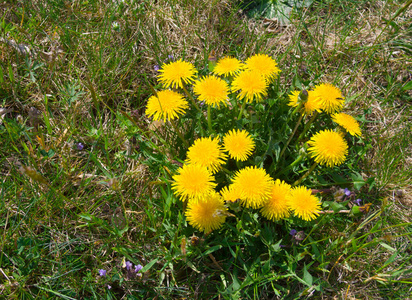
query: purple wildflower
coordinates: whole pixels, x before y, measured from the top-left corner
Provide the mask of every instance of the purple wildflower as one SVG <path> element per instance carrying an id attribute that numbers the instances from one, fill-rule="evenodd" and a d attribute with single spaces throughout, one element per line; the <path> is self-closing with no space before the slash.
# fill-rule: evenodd
<path id="1" fill-rule="evenodd" d="M 107 271 L 103 269 L 99 269 L 99 276 L 106 276 Z"/>
<path id="2" fill-rule="evenodd" d="M 360 199 L 358 199 L 354 201 L 355 204 L 359 206 L 361 205 L 362 200 Z"/>
<path id="3" fill-rule="evenodd" d="M 160 68 L 159 65 L 154 65 L 154 69 L 156 72 L 159 71 Z"/>
<path id="4" fill-rule="evenodd" d="M 292 229 L 289 234 L 293 236 L 295 236 L 297 232 L 297 230 L 293 229 Z"/>
<path id="5" fill-rule="evenodd" d="M 107 285 L 107 288 L 109 289 L 113 288 L 109 285 Z"/>
<path id="6" fill-rule="evenodd" d="M 129 270 L 131 269 L 133 265 L 130 261 L 126 261 L 126 269 Z"/>
<path id="7" fill-rule="evenodd" d="M 80 151 L 84 149 L 84 145 L 80 142 L 76 144 L 77 150 L 79 150 Z"/>
<path id="8" fill-rule="evenodd" d="M 168 56 L 169 60 L 173 60 L 174 58 L 175 57 L 171 54 L 169 55 Z"/>
<path id="9" fill-rule="evenodd" d="M 351 191 L 347 188 L 344 189 L 344 193 L 346 196 L 350 196 L 351 195 Z"/>
<path id="10" fill-rule="evenodd" d="M 139 264 L 135 266 L 135 271 L 136 273 L 140 271 L 143 267 L 143 266 Z"/>

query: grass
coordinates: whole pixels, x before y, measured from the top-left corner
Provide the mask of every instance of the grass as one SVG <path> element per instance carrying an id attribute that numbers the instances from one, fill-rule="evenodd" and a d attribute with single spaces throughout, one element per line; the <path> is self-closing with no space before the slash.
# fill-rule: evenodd
<path id="1" fill-rule="evenodd" d="M 11 110 L 4 114 L 0 128 L 1 177 L 0 200 L 0 298 L 11 299 L 290 299 L 302 298 L 373 299 L 405 299 L 411 295 L 411 225 L 412 197 L 411 103 L 412 55 L 409 41 L 412 35 L 410 6 L 395 18 L 390 19 L 407 2 L 395 1 L 316 1 L 307 9 L 293 11 L 290 25 L 285 27 L 272 24 L 266 29 L 259 20 L 249 19 L 238 1 L 149 0 L 143 1 L 71 1 L 55 0 L 22 2 L 15 0 L 1 3 L 1 38 L 25 44 L 37 53 L 30 56 L 21 54 L 4 40 L 0 45 L 0 107 Z M 208 57 L 213 50 L 219 58 L 228 54 L 244 59 L 254 53 L 265 52 L 275 56 L 282 71 L 278 87 L 307 85 L 317 81 L 337 83 L 347 97 L 347 108 L 355 112 L 363 127 L 363 137 L 357 148 L 359 158 L 353 160 L 365 183 L 355 194 L 371 206 L 358 217 L 341 214 L 323 214 L 312 229 L 306 229 L 306 240 L 294 241 L 282 226 L 270 224 L 261 228 L 256 242 L 255 232 L 242 234 L 237 242 L 216 233 L 206 237 L 185 224 L 179 205 L 164 182 L 179 155 L 162 144 L 156 129 L 165 137 L 175 138 L 173 133 L 144 117 L 145 102 L 158 86 L 154 66 L 170 60 L 169 55 L 193 62 L 202 73 L 207 69 Z M 284 236 L 286 263 L 276 258 L 280 250 L 274 233 Z M 124 267 L 127 261 L 144 266 L 140 276 Z M 99 268 L 107 271 L 107 276 L 99 276 Z M 279 96 L 284 97 L 290 91 L 281 89 Z"/>

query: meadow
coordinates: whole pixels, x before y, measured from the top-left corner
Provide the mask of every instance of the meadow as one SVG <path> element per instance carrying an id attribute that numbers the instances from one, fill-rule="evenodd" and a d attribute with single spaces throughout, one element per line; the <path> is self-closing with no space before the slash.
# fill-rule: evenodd
<path id="1" fill-rule="evenodd" d="M 412 299 L 412 1 L 353 0 L 269 1 L 257 0 L 8 0 L 0 2 L 0 299 Z M 241 154 L 232 154 L 237 148 L 229 143 L 238 131 L 248 133 L 239 139 L 251 146 Z M 196 182 L 195 161 L 209 165 L 198 168 L 206 178 L 202 194 L 191 187 Z M 237 68 L 225 74 L 221 63 L 227 56 L 236 59 Z M 162 99 L 177 101 L 180 106 L 170 110 L 155 105 Z M 268 76 L 252 72 L 253 59 L 271 72 Z M 327 106 L 319 104 L 324 91 L 336 95 Z M 284 193 L 284 206 L 264 206 Z M 187 73 L 181 82 L 174 80 L 177 66 Z M 253 73 L 253 89 L 239 77 Z M 209 95 L 210 86 L 221 88 L 221 95 Z M 292 200 L 301 197 L 309 201 L 307 207 Z M 213 147 L 219 154 L 214 158 L 207 156 Z M 347 127 L 358 123 L 360 132 Z M 342 112 L 352 117 L 341 122 Z"/>

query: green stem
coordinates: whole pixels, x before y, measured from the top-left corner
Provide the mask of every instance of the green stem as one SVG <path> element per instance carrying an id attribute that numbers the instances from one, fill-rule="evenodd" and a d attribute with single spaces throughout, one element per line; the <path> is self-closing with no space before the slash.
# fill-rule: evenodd
<path id="1" fill-rule="evenodd" d="M 299 136 L 296 142 L 297 143 L 302 139 L 310 127 L 311 124 L 315 121 L 319 114 L 318 110 L 317 112 L 316 110 L 315 112 L 311 118 L 305 126 L 302 132 Z"/>
<path id="2" fill-rule="evenodd" d="M 306 156 L 302 155 L 299 155 L 297 159 L 294 161 L 288 166 L 277 173 L 276 173 L 275 177 L 278 177 L 279 176 L 288 170 L 292 168 L 298 164 L 298 163 L 302 161 L 302 159 Z"/>
<path id="3" fill-rule="evenodd" d="M 207 107 L 207 121 L 209 130 L 209 134 L 214 133 L 212 126 L 211 119 L 211 107 L 209 104 Z"/>
<path id="4" fill-rule="evenodd" d="M 292 186 L 295 186 L 299 184 L 314 170 L 318 163 L 316 161 L 305 174 L 299 179 L 292 184 Z"/>
<path id="5" fill-rule="evenodd" d="M 182 85 L 183 89 L 187 96 L 191 101 L 195 108 L 200 112 L 201 112 L 200 108 L 199 107 L 196 103 L 193 97 L 188 91 L 184 83 Z"/>
<path id="6" fill-rule="evenodd" d="M 246 105 L 246 101 L 245 99 L 242 105 L 237 119 L 240 120 L 243 114 L 244 109 Z"/>
<path id="7" fill-rule="evenodd" d="M 175 131 L 178 135 L 179 137 L 183 142 L 186 146 L 188 149 L 189 147 L 189 143 L 186 141 L 181 133 L 174 122 L 174 120 L 170 120 L 170 122 L 172 125 Z"/>
<path id="8" fill-rule="evenodd" d="M 304 115 L 304 113 L 302 112 L 296 124 L 294 129 L 293 129 L 292 133 L 289 138 L 288 140 L 281 151 L 278 161 L 280 161 L 280 160 L 295 134 L 299 126 Z"/>

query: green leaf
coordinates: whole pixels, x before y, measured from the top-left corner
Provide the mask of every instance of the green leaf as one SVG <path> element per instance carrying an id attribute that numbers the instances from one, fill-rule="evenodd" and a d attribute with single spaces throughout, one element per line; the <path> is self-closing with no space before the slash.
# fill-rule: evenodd
<path id="1" fill-rule="evenodd" d="M 410 81 L 406 83 L 402 88 L 403 91 L 410 90 L 412 89 L 412 81 Z"/>
<path id="2" fill-rule="evenodd" d="M 360 188 L 366 184 L 365 180 L 363 178 L 359 173 L 355 172 L 350 175 L 350 176 L 353 181 L 353 186 L 354 184 L 355 189 L 360 190 Z"/>
<path id="3" fill-rule="evenodd" d="M 157 259 L 154 259 L 144 266 L 141 271 L 143 273 L 149 270 L 159 259 L 160 258 L 155 258 Z"/>
<path id="4" fill-rule="evenodd" d="M 303 279 L 305 283 L 309 286 L 312 286 L 313 283 L 313 279 L 312 275 L 307 271 L 306 263 L 303 268 Z"/>

